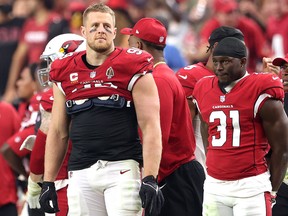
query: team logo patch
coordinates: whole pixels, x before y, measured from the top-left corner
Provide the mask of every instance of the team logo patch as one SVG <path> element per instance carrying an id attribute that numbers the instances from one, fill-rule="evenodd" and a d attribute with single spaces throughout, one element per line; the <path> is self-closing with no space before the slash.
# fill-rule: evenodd
<path id="1" fill-rule="evenodd" d="M 106 71 L 106 75 L 108 79 L 111 79 L 114 75 L 114 71 L 112 67 L 109 67 Z"/>
<path id="2" fill-rule="evenodd" d="M 95 78 L 96 76 L 96 71 L 92 71 L 91 73 L 90 71 L 90 78 Z"/>
<path id="3" fill-rule="evenodd" d="M 60 52 L 65 54 L 73 52 L 83 43 L 83 40 L 70 40 L 65 42 L 64 42 L 61 47 L 59 51 Z"/>
<path id="4" fill-rule="evenodd" d="M 221 95 L 223 96 L 220 96 L 220 102 L 224 102 L 225 100 L 225 95 Z"/>

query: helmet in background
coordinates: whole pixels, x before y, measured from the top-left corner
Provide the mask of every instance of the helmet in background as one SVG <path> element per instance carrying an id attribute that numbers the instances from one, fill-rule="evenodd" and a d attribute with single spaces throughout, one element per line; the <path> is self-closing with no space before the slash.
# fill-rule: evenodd
<path id="1" fill-rule="evenodd" d="M 76 34 L 70 33 L 65 33 L 67 34 L 62 34 L 55 37 L 48 42 L 46 46 L 44 51 L 40 57 L 40 68 L 38 71 L 38 75 L 39 81 L 42 86 L 46 86 L 49 85 L 49 78 L 50 66 L 53 61 L 59 58 L 63 57 L 67 54 L 73 52 L 77 52 L 82 51 L 86 49 L 86 39 L 81 36 Z"/>

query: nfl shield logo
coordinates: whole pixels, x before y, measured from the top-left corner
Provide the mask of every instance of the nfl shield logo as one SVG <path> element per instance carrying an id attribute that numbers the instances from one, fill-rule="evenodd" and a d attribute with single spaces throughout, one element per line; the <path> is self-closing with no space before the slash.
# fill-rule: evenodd
<path id="1" fill-rule="evenodd" d="M 92 78 L 96 77 L 96 71 L 92 71 L 91 73 L 90 71 L 90 78 Z"/>
<path id="2" fill-rule="evenodd" d="M 223 96 L 220 96 L 220 102 L 224 102 L 225 100 L 225 95 L 221 95 Z"/>

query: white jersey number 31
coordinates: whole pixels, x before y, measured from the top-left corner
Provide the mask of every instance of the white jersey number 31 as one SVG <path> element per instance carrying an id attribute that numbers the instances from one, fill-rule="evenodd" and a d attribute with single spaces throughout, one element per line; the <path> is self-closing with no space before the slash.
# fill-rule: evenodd
<path id="1" fill-rule="evenodd" d="M 240 134 L 239 115 L 239 111 L 235 110 L 230 110 L 229 115 L 230 116 L 226 116 L 226 114 L 222 111 L 215 111 L 211 113 L 209 120 L 209 122 L 214 122 L 215 120 L 219 120 L 220 122 L 221 123 L 217 126 L 217 130 L 220 134 L 219 138 L 216 138 L 216 136 L 212 136 L 212 146 L 219 147 L 223 146 L 227 139 L 227 118 L 231 118 L 232 120 L 233 131 L 232 144 L 233 147 L 239 147 L 240 143 Z"/>

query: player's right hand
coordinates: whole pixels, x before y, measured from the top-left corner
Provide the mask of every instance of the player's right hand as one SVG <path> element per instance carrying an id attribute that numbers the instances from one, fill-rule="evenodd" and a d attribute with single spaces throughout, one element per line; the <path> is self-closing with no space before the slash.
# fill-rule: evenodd
<path id="1" fill-rule="evenodd" d="M 146 177 L 142 179 L 142 182 L 139 194 L 142 202 L 142 207 L 145 208 L 145 216 L 156 216 L 160 214 L 162 207 L 164 203 L 164 198 L 162 192 L 157 183 L 155 178 L 151 175 L 152 176 L 146 176 Z"/>
<path id="2" fill-rule="evenodd" d="M 276 201 L 277 193 L 273 191 L 270 193 L 271 197 L 271 205 L 272 209 L 273 207 L 276 203 Z"/>
<path id="3" fill-rule="evenodd" d="M 54 182 L 50 182 L 44 181 L 42 184 L 42 188 L 41 193 L 39 199 L 40 204 L 43 211 L 47 213 L 54 213 L 59 212 L 58 204 L 57 195 Z"/>
<path id="4" fill-rule="evenodd" d="M 271 58 L 269 58 L 263 57 L 262 61 L 263 69 L 262 68 L 263 72 L 273 73 L 277 75 L 281 74 L 280 73 L 280 67 L 276 66 L 272 64 L 273 59 Z"/>
<path id="5" fill-rule="evenodd" d="M 30 209 L 40 209 L 39 197 L 41 192 L 41 188 L 37 183 L 32 180 L 30 176 L 29 175 L 28 182 L 27 200 Z"/>

